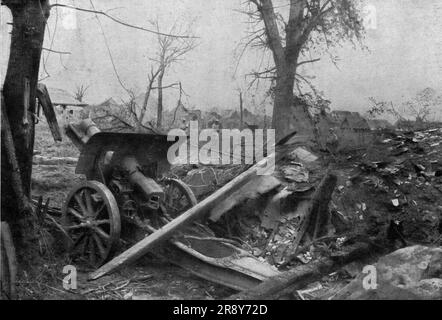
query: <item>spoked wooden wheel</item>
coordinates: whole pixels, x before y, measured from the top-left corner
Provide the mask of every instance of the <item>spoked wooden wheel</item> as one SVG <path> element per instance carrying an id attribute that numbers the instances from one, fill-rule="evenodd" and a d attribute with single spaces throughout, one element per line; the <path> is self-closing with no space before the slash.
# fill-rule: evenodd
<path id="1" fill-rule="evenodd" d="M 117 247 L 119 241 L 121 226 L 118 206 L 114 196 L 108 188 L 103 184 L 97 181 L 88 181 L 81 184 L 72 190 L 68 196 L 62 210 L 62 218 L 63 226 L 70 238 L 69 250 L 73 259 L 79 258 L 86 262 L 93 267 L 97 267 L 104 263 L 113 253 Z"/>
<path id="2" fill-rule="evenodd" d="M 193 192 L 190 187 L 180 180 L 176 179 L 167 179 L 165 182 L 165 186 L 164 190 L 165 194 L 164 206 L 167 213 L 171 218 L 175 218 L 197 204 L 197 200 Z"/>
<path id="3" fill-rule="evenodd" d="M 1 229 L 0 233 L 1 237 L 0 260 L 0 284 L 1 300 L 9 300 L 16 299 L 16 262 L 15 249 L 12 241 L 12 237 L 10 232 L 9 227 L 5 222 L 1 222 Z"/>

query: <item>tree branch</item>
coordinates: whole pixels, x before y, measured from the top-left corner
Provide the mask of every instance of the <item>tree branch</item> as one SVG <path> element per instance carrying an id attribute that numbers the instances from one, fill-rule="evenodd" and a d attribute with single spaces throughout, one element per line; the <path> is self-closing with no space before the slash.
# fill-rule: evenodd
<path id="1" fill-rule="evenodd" d="M 58 51 L 53 49 L 45 48 L 43 46 L 42 50 L 55 53 L 59 54 L 63 54 L 70 55 L 71 53 L 72 52 L 68 52 Z"/>
<path id="2" fill-rule="evenodd" d="M 304 17 L 304 12 L 307 5 L 307 0 L 290 0 L 290 9 L 289 18 L 286 29 L 286 57 L 293 61 L 296 61 L 300 51 L 301 50 L 302 38 L 303 31 L 306 24 L 306 20 Z"/>
<path id="3" fill-rule="evenodd" d="M 139 124 L 143 125 L 143 122 L 147 109 L 148 102 L 153 85 L 153 83 L 161 71 L 161 67 L 160 67 L 154 72 L 153 68 L 151 69 L 151 73 L 149 77 L 148 84 L 143 103 L 140 115 L 139 119 L 138 117 Z"/>
<path id="4" fill-rule="evenodd" d="M 265 76 L 266 74 L 275 73 L 276 71 L 276 67 L 272 67 L 274 68 L 264 70 L 260 72 L 256 71 L 246 75 L 247 76 L 254 76 L 255 78 L 266 79 L 272 79 L 276 77 L 274 75 L 270 76 Z"/>
<path id="5" fill-rule="evenodd" d="M 261 14 L 262 19 L 264 22 L 266 33 L 270 48 L 272 52 L 274 57 L 275 65 L 279 68 L 283 68 L 285 63 L 284 49 L 281 42 L 281 39 L 277 24 L 277 18 L 274 10 L 273 5 L 271 0 L 260 0 L 258 3 L 258 0 L 251 0 L 257 7 L 258 10 Z"/>
<path id="6" fill-rule="evenodd" d="M 173 83 L 165 86 L 157 87 L 153 87 L 150 89 L 158 90 L 156 89 L 161 89 L 176 88 L 174 87 L 179 86 L 179 83 Z"/>
<path id="7" fill-rule="evenodd" d="M 298 67 L 304 64 L 312 63 L 320 61 L 320 58 L 315 59 L 309 60 L 299 62 L 297 65 L 297 67 Z"/>
<path id="8" fill-rule="evenodd" d="M 303 32 L 303 38 L 306 40 L 309 36 L 311 31 L 317 26 L 319 22 L 326 14 L 334 9 L 334 7 L 331 0 L 327 0 L 321 7 L 317 12 L 316 14 L 313 14 Z M 332 4 L 328 9 L 327 6 L 331 3 Z"/>
<path id="9" fill-rule="evenodd" d="M 119 121 L 125 125 L 131 128 L 135 128 L 133 126 L 126 121 L 124 120 L 120 117 L 112 113 L 111 113 L 107 110 L 105 110 L 106 114 L 106 116 L 111 117 Z M 94 118 L 94 119 L 98 119 L 103 117 L 99 117 L 98 118 Z"/>
<path id="10" fill-rule="evenodd" d="M 50 8 L 55 7 L 60 7 L 67 8 L 83 12 L 93 13 L 102 15 L 124 26 L 140 30 L 151 33 L 168 37 L 177 38 L 187 39 L 192 38 L 197 38 L 199 37 L 189 36 L 185 36 L 169 34 L 156 31 L 148 29 L 143 27 L 132 25 L 116 18 L 102 11 L 88 9 L 62 4 L 54 4 L 50 6 Z"/>

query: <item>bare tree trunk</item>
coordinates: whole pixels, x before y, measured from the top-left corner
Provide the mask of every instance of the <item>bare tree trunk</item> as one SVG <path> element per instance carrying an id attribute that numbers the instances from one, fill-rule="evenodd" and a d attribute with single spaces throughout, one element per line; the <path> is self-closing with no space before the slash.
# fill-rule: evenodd
<path id="1" fill-rule="evenodd" d="M 159 74 L 161 70 L 159 68 L 155 73 L 152 68 L 148 81 L 148 85 L 146 89 L 146 90 L 142 107 L 140 113 L 140 115 L 135 117 L 135 121 L 137 122 L 136 127 L 137 127 L 137 131 L 140 132 L 143 130 L 143 126 L 145 115 L 147 111 L 148 103 L 153 86 L 154 82 L 156 78 Z"/>
<path id="2" fill-rule="evenodd" d="M 49 16 L 50 9 L 48 0 L 32 0 L 25 1 L 3 0 L 2 4 L 6 5 L 11 11 L 13 20 L 9 61 L 3 89 L 4 98 L 7 116 L 9 118 L 16 155 L 20 171 L 24 194 L 29 197 L 30 193 L 35 128 L 33 115 L 36 109 L 36 91 L 42 47 L 46 22 Z M 2 189 L 1 196 L 1 203 L 2 215 L 8 219 L 17 219 L 16 213 L 18 206 L 18 198 L 9 186 L 12 176 L 12 169 L 6 158 L 2 141 L 1 161 L 2 165 L 1 184 Z"/>
<path id="3" fill-rule="evenodd" d="M 314 136 L 313 129 L 314 128 L 312 120 L 305 105 L 299 103 L 299 101 L 293 94 L 295 77 L 293 72 L 293 74 L 286 72 L 278 72 L 276 81 L 272 125 L 276 130 L 276 139 L 277 141 L 282 138 L 295 131 L 300 135 L 305 136 L 307 139 Z"/>
<path id="4" fill-rule="evenodd" d="M 240 129 L 242 130 L 244 128 L 243 115 L 243 98 L 241 90 L 239 94 L 240 104 Z"/>
<path id="5" fill-rule="evenodd" d="M 163 106 L 163 88 L 162 88 L 164 73 L 164 68 L 163 68 L 158 77 L 158 96 L 157 115 L 157 127 L 160 128 L 161 128 L 162 124 Z"/>
<path id="6" fill-rule="evenodd" d="M 286 136 L 289 132 L 294 131 L 292 127 L 291 118 L 292 109 L 293 103 L 293 95 L 294 77 L 287 74 L 277 74 L 275 89 L 274 103 L 272 123 L 273 128 L 277 129 L 276 132 L 276 140 L 278 141 L 280 137 Z"/>
<path id="7" fill-rule="evenodd" d="M 307 1 L 290 1 L 290 14 L 286 29 L 286 44 L 283 46 L 277 23 L 278 19 L 273 6 L 272 0 L 260 0 L 257 6 L 263 20 L 269 47 L 272 53 L 276 69 L 276 81 L 272 125 L 276 132 L 276 139 L 277 141 L 295 131 L 302 135 L 313 136 L 313 123 L 308 114 L 307 110 L 301 105 L 295 102 L 293 91 L 294 87 L 298 61 L 303 43 L 306 41 L 302 29 L 302 19 Z"/>

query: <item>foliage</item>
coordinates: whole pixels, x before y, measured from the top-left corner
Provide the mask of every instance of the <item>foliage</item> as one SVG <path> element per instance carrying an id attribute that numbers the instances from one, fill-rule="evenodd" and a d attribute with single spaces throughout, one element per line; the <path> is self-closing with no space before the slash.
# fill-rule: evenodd
<path id="1" fill-rule="evenodd" d="M 366 114 L 368 118 L 373 119 L 383 115 L 391 115 L 397 119 L 399 120 L 404 118 L 403 117 L 402 115 L 399 111 L 398 112 L 394 106 L 393 102 L 379 101 L 374 98 L 375 97 L 370 97 L 369 100 L 371 104 L 371 105 Z"/>
<path id="2" fill-rule="evenodd" d="M 426 88 L 418 93 L 415 97 L 409 101 L 405 102 L 404 107 L 405 112 L 409 115 L 413 117 L 417 121 L 421 121 L 426 122 L 431 121 L 435 114 L 436 108 L 442 106 L 442 96 L 436 94 L 435 90 L 431 88 Z"/>
<path id="3" fill-rule="evenodd" d="M 316 62 L 320 58 L 312 58 L 312 55 L 322 56 L 327 54 L 334 64 L 339 60 L 334 54 L 333 49 L 342 44 L 343 41 L 349 41 L 355 45 L 362 42 L 364 31 L 362 20 L 360 14 L 362 1 L 348 0 L 257 0 L 249 0 L 247 4 L 247 9 L 243 11 L 249 18 L 252 29 L 245 40 L 244 50 L 248 47 L 262 49 L 270 49 L 275 57 L 275 40 L 279 42 L 287 58 L 297 49 L 300 51 L 300 61 L 296 61 L 295 68 L 308 63 Z M 253 71 L 250 75 L 255 79 L 272 79 L 276 77 L 277 61 L 274 67 L 269 66 L 263 70 Z M 270 21 L 266 21 L 265 9 L 269 6 L 273 9 L 277 28 L 273 35 L 270 31 Z M 299 82 L 307 83 L 310 91 L 314 92 L 311 87 L 308 78 L 297 73 L 295 78 L 299 90 Z M 277 39 L 271 39 L 276 36 L 277 34 Z"/>
<path id="4" fill-rule="evenodd" d="M 77 85 L 73 95 L 74 95 L 74 99 L 80 102 L 83 102 L 84 96 L 85 98 L 86 93 L 89 88 L 89 86 L 86 86 L 82 84 L 81 85 Z"/>
<path id="5" fill-rule="evenodd" d="M 405 102 L 397 109 L 392 102 L 378 101 L 374 97 L 369 98 L 372 105 L 367 112 L 368 117 L 373 118 L 383 115 L 392 115 L 395 119 L 403 121 L 411 119 L 415 121 L 424 122 L 429 122 L 434 120 L 436 109 L 442 105 L 442 96 L 437 94 L 434 89 L 428 87 L 418 92 L 415 97 Z"/>
<path id="6" fill-rule="evenodd" d="M 303 103 L 309 107 L 315 112 L 320 113 L 330 112 L 330 107 L 331 101 L 325 98 L 322 92 L 315 91 L 312 95 L 312 93 L 305 93 L 300 95 L 299 98 Z"/>

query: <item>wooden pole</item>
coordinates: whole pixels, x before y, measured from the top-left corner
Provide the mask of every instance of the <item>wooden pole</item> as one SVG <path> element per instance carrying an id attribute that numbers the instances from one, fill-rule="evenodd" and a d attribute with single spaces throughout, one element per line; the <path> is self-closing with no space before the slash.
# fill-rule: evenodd
<path id="1" fill-rule="evenodd" d="M 113 259 L 94 272 L 89 275 L 89 279 L 93 280 L 97 279 L 137 260 L 151 250 L 157 245 L 171 238 L 176 232 L 195 220 L 202 217 L 209 212 L 217 204 L 225 199 L 248 182 L 251 178 L 263 173 L 264 168 L 275 164 L 276 154 L 272 154 L 241 174 L 211 195 L 195 206 L 191 208 L 178 217 L 147 237 Z"/>
<path id="2" fill-rule="evenodd" d="M 57 119 L 55 114 L 54 107 L 50 98 L 47 88 L 44 84 L 37 84 L 37 95 L 39 102 L 42 107 L 49 126 L 50 130 L 55 141 L 62 141 L 61 131 L 60 130 Z"/>
<path id="3" fill-rule="evenodd" d="M 241 90 L 239 93 L 240 105 L 240 129 L 242 130 L 244 128 L 243 115 L 243 98 Z"/>

